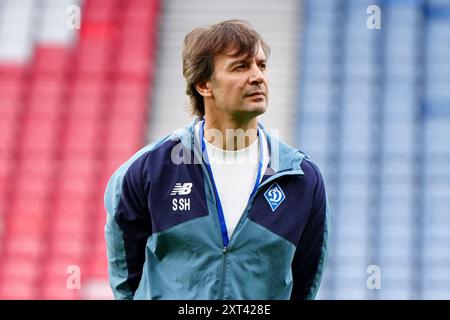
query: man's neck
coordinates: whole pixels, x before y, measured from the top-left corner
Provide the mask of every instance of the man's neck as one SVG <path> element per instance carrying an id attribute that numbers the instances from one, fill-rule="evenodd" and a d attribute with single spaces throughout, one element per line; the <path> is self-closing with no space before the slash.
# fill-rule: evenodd
<path id="1" fill-rule="evenodd" d="M 230 151 L 236 151 L 247 147 L 257 140 L 257 134 L 258 122 L 257 118 L 253 118 L 247 121 L 239 121 L 231 119 L 219 119 L 205 115 L 205 130 L 204 135 L 206 140 L 218 148 Z"/>

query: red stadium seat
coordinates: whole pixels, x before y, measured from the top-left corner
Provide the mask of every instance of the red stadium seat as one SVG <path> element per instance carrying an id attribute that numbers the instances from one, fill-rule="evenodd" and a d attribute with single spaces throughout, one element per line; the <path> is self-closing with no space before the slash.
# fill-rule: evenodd
<path id="1" fill-rule="evenodd" d="M 43 264 L 45 276 L 49 276 L 57 278 L 58 277 L 67 277 L 65 276 L 72 273 L 68 273 L 72 266 L 76 266 L 80 268 L 82 272 L 85 266 L 84 257 L 64 257 L 52 255 L 49 254 Z"/>
<path id="2" fill-rule="evenodd" d="M 105 92 L 105 90 L 109 87 L 110 83 L 107 82 L 104 75 L 99 75 L 95 76 L 91 75 L 76 74 L 74 77 L 72 86 L 73 92 L 73 96 L 92 96 L 92 95 L 96 96 Z"/>
<path id="3" fill-rule="evenodd" d="M 63 149 L 66 151 L 65 156 L 72 154 L 86 154 L 86 156 L 90 156 L 89 153 L 95 153 L 98 148 L 99 135 L 101 131 L 102 124 L 91 119 L 86 119 L 82 122 L 73 119 L 66 124 L 65 131 L 65 138 L 61 141 L 63 144 Z"/>
<path id="4" fill-rule="evenodd" d="M 21 174 L 16 179 L 16 193 L 23 199 L 28 199 L 32 198 L 45 199 L 48 195 L 51 190 L 52 186 L 52 180 L 48 177 L 38 175 L 36 176 Z"/>
<path id="5" fill-rule="evenodd" d="M 107 217 L 106 210 L 104 204 L 104 194 L 106 187 L 106 183 L 99 187 L 98 192 L 93 202 L 91 217 L 92 218 L 91 225 L 92 227 L 91 240 L 96 247 L 98 243 L 101 242 L 104 244 L 104 229 Z"/>
<path id="6" fill-rule="evenodd" d="M 11 120 L 14 119 L 0 119 L 0 156 L 4 157 L 4 156 L 9 154 L 17 141 L 17 137 L 19 129 L 17 122 Z"/>
<path id="7" fill-rule="evenodd" d="M 59 229 L 63 234 L 67 229 L 67 233 L 71 233 L 73 230 L 73 233 L 81 234 L 89 230 L 92 218 L 91 216 L 92 208 L 86 205 L 82 205 L 77 207 L 73 206 L 65 210 L 59 202 L 55 204 L 55 209 L 52 223 L 54 224 L 55 229 Z M 91 200 L 89 203 L 92 206 Z M 75 202 L 75 204 L 79 202 Z"/>
<path id="8" fill-rule="evenodd" d="M 33 283 L 28 282 L 23 280 L 14 279 L 10 279 L 7 277 L 1 281 L 0 286 L 0 299 L 5 300 L 29 300 L 37 298 L 37 293 L 38 287 Z"/>
<path id="9" fill-rule="evenodd" d="M 11 123 L 16 122 L 18 118 L 22 111 L 23 101 L 20 99 L 12 97 L 5 96 L 3 97 L 2 98 L 0 94 L 0 101 L 2 102 L 0 105 L 0 119 L 5 122 L 9 122 Z"/>
<path id="10" fill-rule="evenodd" d="M 106 21 L 111 20 L 114 13 L 117 8 L 117 0 L 105 1 L 94 0 L 86 2 L 86 6 L 84 9 L 84 18 L 88 21 Z"/>
<path id="11" fill-rule="evenodd" d="M 91 239 L 94 251 L 98 252 L 102 252 L 105 250 L 106 246 L 104 235 L 105 236 L 104 230 L 107 218 L 105 207 L 104 209 L 103 199 L 98 199 L 100 200 L 94 208 L 97 209 L 92 213 L 93 218 L 91 223 L 93 231 L 91 235 Z"/>
<path id="12" fill-rule="evenodd" d="M 46 248 L 45 243 L 43 237 L 27 235 L 28 236 L 9 236 L 5 238 L 6 240 L 5 250 L 8 254 L 13 255 L 19 257 L 32 257 L 37 258 L 42 256 L 45 252 Z"/>
<path id="13" fill-rule="evenodd" d="M 139 81 L 128 81 L 122 80 L 114 91 L 112 97 L 111 114 L 111 118 L 114 119 L 122 120 L 126 118 L 132 118 L 132 121 L 141 121 L 147 117 L 147 106 L 148 96 L 147 98 L 148 90 L 145 84 Z M 122 81 L 125 83 L 121 86 Z"/>
<path id="14" fill-rule="evenodd" d="M 105 252 L 104 256 L 97 256 L 89 261 L 87 266 L 86 275 L 87 277 L 92 278 L 107 278 L 108 276 L 108 263 L 107 258 Z"/>
<path id="15" fill-rule="evenodd" d="M 40 261 L 38 259 L 27 257 L 18 257 L 11 255 L 3 258 L 2 264 L 2 268 L 0 274 L 0 283 L 2 283 L 5 278 L 9 279 L 11 281 L 22 281 L 26 283 L 32 283 L 37 280 L 38 275 L 39 277 L 40 268 L 37 268 L 36 265 Z"/>
<path id="16" fill-rule="evenodd" d="M 135 47 L 139 47 L 145 50 L 140 53 L 147 53 L 148 55 L 150 49 L 153 48 L 153 37 L 151 33 L 149 33 L 149 29 L 153 25 L 148 21 L 130 20 L 126 20 L 121 30 L 122 40 L 121 46 L 123 50 L 124 49 L 128 46 Z M 123 54 L 126 54 L 128 51 L 124 50 Z"/>
<path id="17" fill-rule="evenodd" d="M 23 80 L 27 71 L 27 67 L 23 65 L 17 64 L 0 64 L 0 82 L 5 81 L 12 81 L 19 82 Z"/>
<path id="18" fill-rule="evenodd" d="M 0 175 L 0 203 L 2 203 L 6 202 L 10 192 L 10 187 L 9 176 L 8 176 L 1 174 Z M 2 217 L 4 213 L 2 212 L 3 208 L 0 207 L 0 218 L 1 216 Z M 2 222 L 0 222 L 0 235 L 2 234 L 1 229 Z M 1 162 L 0 164 L 1 166 Z"/>
<path id="19" fill-rule="evenodd" d="M 25 125 L 23 133 L 23 138 L 21 146 L 24 153 L 29 153 L 33 152 L 38 153 L 45 153 L 49 154 L 53 152 L 57 147 L 57 139 L 59 132 L 59 123 L 53 121 L 35 120 L 29 120 Z"/>
<path id="20" fill-rule="evenodd" d="M 153 71 L 157 13 L 159 9 L 159 0 L 139 0 L 121 1 L 86 0 L 83 5 L 82 27 L 74 45 L 35 45 L 31 60 L 25 65 L 0 65 L 0 214 L 3 226 L 0 249 L 2 257 L 0 264 L 0 299 L 77 299 L 83 297 L 82 290 L 67 288 L 67 266 L 80 266 L 82 284 L 99 278 L 106 283 L 107 273 L 106 247 L 104 237 L 105 212 L 103 197 L 107 182 L 113 171 L 145 144 L 145 127 L 147 117 L 150 76 Z"/>
<path id="21" fill-rule="evenodd" d="M 139 52 L 131 53 L 121 56 L 118 61 L 118 72 L 126 74 L 130 74 L 138 76 L 143 79 L 147 79 L 148 75 L 148 70 L 150 67 L 150 62 L 147 56 Z"/>
<path id="22" fill-rule="evenodd" d="M 79 157 L 63 158 L 64 165 L 60 168 L 60 175 L 71 174 L 75 174 L 79 175 L 83 177 L 93 177 L 101 167 L 101 164 L 99 160 L 88 158 L 81 155 L 77 156 Z"/>
<path id="23" fill-rule="evenodd" d="M 100 121 L 100 118 L 104 109 L 104 101 L 101 95 L 84 96 L 82 95 L 75 95 L 70 103 L 70 107 L 68 111 L 68 115 L 70 118 L 77 119 L 80 121 L 87 119 L 95 119 L 96 121 Z"/>
<path id="24" fill-rule="evenodd" d="M 34 216 L 38 216 L 42 215 L 45 216 L 46 209 L 48 205 L 46 199 L 35 197 L 37 198 L 23 198 L 22 194 L 15 192 L 15 193 L 11 200 L 12 201 L 10 210 L 9 214 L 12 216 L 17 216 L 27 214 Z"/>
<path id="25" fill-rule="evenodd" d="M 108 70 L 112 68 L 108 62 L 109 58 L 112 54 L 113 50 L 111 43 L 109 42 L 93 40 L 87 41 L 82 41 L 76 57 L 76 69 L 78 73 L 85 74 L 89 74 L 94 75 L 103 73 Z"/>
<path id="26" fill-rule="evenodd" d="M 64 179 L 59 181 L 59 192 L 63 193 L 65 197 L 72 197 L 80 199 L 88 199 L 91 197 L 92 187 L 94 185 L 92 179 L 83 178 L 79 179 L 65 177 Z"/>
<path id="27" fill-rule="evenodd" d="M 123 161 L 123 157 L 120 157 L 122 158 L 111 160 L 109 160 L 100 171 L 98 175 L 98 183 L 105 188 L 111 176 L 119 167 L 119 166 L 123 164 L 122 159 Z"/>
<path id="28" fill-rule="evenodd" d="M 144 119 L 136 123 L 136 121 L 130 121 L 127 119 L 115 119 L 109 123 L 107 130 L 107 136 L 111 143 L 106 146 L 111 147 L 117 146 L 117 144 L 128 144 L 137 147 L 142 144 L 144 139 L 142 137 L 143 133 Z"/>
<path id="29" fill-rule="evenodd" d="M 44 283 L 42 291 L 42 299 L 49 300 L 78 300 L 80 292 L 76 289 L 68 289 L 66 285 L 67 278 L 57 278 Z"/>
<path id="30" fill-rule="evenodd" d="M 68 115 L 73 117 L 74 116 L 84 115 L 85 113 L 98 115 L 97 114 L 105 109 L 105 95 L 103 89 L 99 87 L 98 90 L 92 91 L 84 91 L 83 88 L 79 88 L 78 93 L 74 93 L 69 105 L 68 109 Z M 99 121 L 99 118 L 94 120 Z"/>
<path id="31" fill-rule="evenodd" d="M 60 97 L 64 92 L 67 88 L 68 84 L 64 81 L 64 77 L 61 75 L 52 75 L 42 74 L 36 73 L 38 74 L 34 74 L 31 80 L 29 91 L 29 94 L 32 96 L 49 98 L 56 97 Z"/>
<path id="32" fill-rule="evenodd" d="M 63 194 L 58 194 L 57 198 L 55 201 L 54 208 L 56 215 L 71 216 L 78 217 L 79 215 L 83 215 L 89 211 L 90 207 L 90 202 L 79 198 L 73 198 L 67 197 Z"/>
<path id="33" fill-rule="evenodd" d="M 70 60 L 70 52 L 67 47 L 59 46 L 41 46 L 37 45 L 34 51 L 34 60 L 33 67 L 35 73 L 46 74 L 52 74 L 61 75 L 66 71 L 69 66 Z"/>
<path id="34" fill-rule="evenodd" d="M 45 216 L 42 214 L 38 214 L 31 212 L 27 213 L 23 213 L 18 215 L 10 215 L 7 226 L 7 233 L 15 236 L 30 236 L 38 238 L 43 235 L 43 229 L 46 222 Z"/>
<path id="35" fill-rule="evenodd" d="M 129 21 L 133 20 L 144 23 L 148 23 L 149 25 L 153 25 L 155 14 L 153 7 L 152 1 L 136 2 L 138 1 L 129 1 L 124 11 L 124 20 Z M 149 30 L 149 33 L 154 30 Z"/>
<path id="36" fill-rule="evenodd" d="M 25 81 L 24 81 L 20 79 L 11 79 L 7 78 L 3 79 L 0 76 L 0 96 L 4 102 L 7 98 L 18 100 L 16 99 L 18 99 L 22 98 L 25 88 L 26 90 L 25 84 L 26 86 Z"/>
<path id="37" fill-rule="evenodd" d="M 48 248 L 48 252 L 56 256 L 61 257 L 73 258 L 77 259 L 83 257 L 89 249 L 89 244 L 83 239 L 83 235 L 70 234 L 70 236 L 66 234 L 56 233 L 52 233 L 56 236 Z"/>
<path id="38" fill-rule="evenodd" d="M 55 98 L 44 98 L 40 97 L 38 98 L 34 98 L 30 99 L 29 106 L 27 112 L 27 116 L 29 119 L 40 120 L 50 120 L 56 123 L 60 121 L 63 109 L 61 107 L 62 104 L 64 104 L 62 100 Z"/>
<path id="39" fill-rule="evenodd" d="M 45 119 L 53 121 L 57 121 L 59 115 L 63 112 L 64 108 L 62 108 L 64 95 L 67 89 L 67 86 L 61 77 L 46 76 L 40 76 L 40 75 L 33 78 L 29 94 L 29 106 L 27 115 L 29 119 Z"/>
<path id="40" fill-rule="evenodd" d="M 19 167 L 18 165 L 17 173 L 37 179 L 48 179 L 52 177 L 56 173 L 59 168 L 59 162 L 56 160 L 49 157 L 22 157 Z"/>
<path id="41" fill-rule="evenodd" d="M 58 238 L 61 237 L 65 237 L 71 239 L 85 239 L 89 234 L 89 226 L 92 219 L 93 218 L 89 218 L 89 211 L 79 211 L 70 216 L 56 212 L 53 217 L 50 233 Z"/>

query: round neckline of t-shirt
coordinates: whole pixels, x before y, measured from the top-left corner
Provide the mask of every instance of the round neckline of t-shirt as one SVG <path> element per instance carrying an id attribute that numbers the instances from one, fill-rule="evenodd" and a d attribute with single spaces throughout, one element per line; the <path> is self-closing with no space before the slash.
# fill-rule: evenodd
<path id="1" fill-rule="evenodd" d="M 249 163 L 253 163 L 258 157 L 258 152 L 259 136 L 252 144 L 245 148 L 234 151 L 235 150 L 225 150 L 217 147 L 212 144 L 205 139 L 206 146 L 210 152 L 208 152 L 208 157 L 214 160 L 214 162 L 225 163 Z"/>
<path id="2" fill-rule="evenodd" d="M 259 140 L 259 137 L 257 137 L 254 142 L 250 145 L 242 149 L 236 150 L 228 150 L 217 147 L 213 144 L 208 141 L 204 138 L 204 140 L 208 146 L 218 152 L 220 152 L 226 154 L 235 154 L 244 153 L 251 150 L 252 149 L 256 148 Z"/>

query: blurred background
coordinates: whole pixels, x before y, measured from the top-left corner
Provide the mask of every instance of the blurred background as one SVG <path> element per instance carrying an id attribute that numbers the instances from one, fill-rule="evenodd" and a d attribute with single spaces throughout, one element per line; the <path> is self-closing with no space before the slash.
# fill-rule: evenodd
<path id="1" fill-rule="evenodd" d="M 111 299 L 103 234 L 106 213 L 103 207 L 103 194 L 108 179 L 115 169 L 145 144 L 191 121 L 181 68 L 181 48 L 184 35 L 195 27 L 233 18 L 246 19 L 263 36 L 272 48 L 268 66 L 271 85 L 269 110 L 261 119 L 269 130 L 277 130 L 285 141 L 300 148 L 317 163 L 325 179 L 332 214 L 329 258 L 317 299 L 450 299 L 450 0 L 287 0 L 281 1 L 133 0 L 0 0 L 0 299 Z M 366 12 L 369 5 L 378 5 L 381 13 L 381 29 L 369 29 L 367 23 L 373 13 Z M 372 287 L 373 270 L 379 270 L 380 287 Z M 77 8 L 81 14 L 77 27 Z"/>

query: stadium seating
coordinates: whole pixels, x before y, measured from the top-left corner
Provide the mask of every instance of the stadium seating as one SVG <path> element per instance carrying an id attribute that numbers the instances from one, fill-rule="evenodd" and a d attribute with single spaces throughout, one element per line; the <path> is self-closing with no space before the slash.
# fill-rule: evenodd
<path id="1" fill-rule="evenodd" d="M 107 279 L 106 249 L 104 239 L 105 211 L 103 205 L 103 194 L 108 178 L 119 165 L 145 144 L 145 129 L 148 110 L 150 80 L 153 73 L 155 42 L 159 11 L 159 0 L 70 1 L 48 0 L 37 2 L 29 0 L 11 0 L 2 2 L 0 34 L 0 206 L 1 231 L 0 236 L 0 299 L 79 299 L 112 298 Z M 78 4 L 81 8 L 81 30 L 71 30 L 65 26 L 68 5 Z M 71 275 L 70 266 L 80 267 L 81 288 L 72 288 L 67 283 Z M 34 32 L 24 27 L 33 24 Z"/>
<path id="2" fill-rule="evenodd" d="M 450 84 L 450 1 L 391 0 L 387 1 L 328 1 L 304 0 L 303 31 L 301 56 L 298 113 L 298 140 L 301 146 L 322 169 L 327 185 L 332 214 L 330 257 L 318 298 L 335 299 L 438 299 L 450 297 L 449 284 L 450 257 L 448 247 L 450 231 L 450 189 L 449 185 L 450 161 L 450 97 L 448 88 Z M 374 4 L 381 7 L 381 29 L 370 30 L 366 25 L 367 7 Z M 381 274 L 381 290 L 372 290 L 365 284 L 369 276 L 366 269 L 371 265 L 379 266 Z"/>

